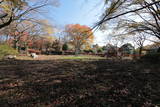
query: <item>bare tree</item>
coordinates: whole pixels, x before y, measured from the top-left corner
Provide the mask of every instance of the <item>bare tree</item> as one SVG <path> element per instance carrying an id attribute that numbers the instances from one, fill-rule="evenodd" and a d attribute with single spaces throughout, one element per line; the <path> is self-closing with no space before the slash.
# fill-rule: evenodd
<path id="1" fill-rule="evenodd" d="M 136 31 L 142 31 L 156 37 L 160 39 L 160 14 L 158 13 L 160 8 L 160 1 L 158 0 L 132 0 L 104 0 L 107 2 L 105 2 L 107 6 L 106 5 L 106 10 L 102 16 L 102 19 L 98 22 L 94 28 L 97 27 L 101 26 L 111 20 L 114 19 L 120 18 L 125 19 L 125 23 L 131 26 L 132 25 L 135 25 L 136 23 L 136 26 L 132 26 L 132 27 L 137 28 L 133 30 Z M 131 21 L 127 21 L 132 14 L 132 17 L 137 18 L 137 17 L 141 19 L 142 20 L 141 22 L 135 21 L 137 20 Z"/>
<path id="2" fill-rule="evenodd" d="M 146 42 L 146 37 L 144 33 L 137 33 L 140 34 L 136 37 L 134 37 L 134 40 L 137 45 L 138 45 L 139 49 L 139 56 L 143 55 L 142 54 L 143 47 L 144 45 L 145 40 Z"/>

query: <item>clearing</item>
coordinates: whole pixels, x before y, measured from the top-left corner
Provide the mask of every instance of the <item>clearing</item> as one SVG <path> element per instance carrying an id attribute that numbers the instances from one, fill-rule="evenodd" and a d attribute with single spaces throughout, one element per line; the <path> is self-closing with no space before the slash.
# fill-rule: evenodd
<path id="1" fill-rule="evenodd" d="M 76 58 L 70 58 L 71 60 L 67 59 L 69 58 L 51 60 L 48 56 L 46 60 L 43 56 L 44 60 L 30 60 L 26 58 L 25 60 L 0 61 L 0 106 L 3 107 L 14 106 L 27 107 L 52 106 L 56 107 L 61 106 L 69 106 L 98 107 L 96 106 L 105 107 L 116 107 L 122 105 L 123 107 L 127 107 L 156 106 L 160 106 L 160 69 L 159 64 L 152 65 L 147 63 L 137 62 L 126 60 L 121 61 L 101 59 L 97 58 L 90 60 L 91 58 L 84 60 L 73 60 Z M 55 57 L 60 57 L 59 55 Z"/>

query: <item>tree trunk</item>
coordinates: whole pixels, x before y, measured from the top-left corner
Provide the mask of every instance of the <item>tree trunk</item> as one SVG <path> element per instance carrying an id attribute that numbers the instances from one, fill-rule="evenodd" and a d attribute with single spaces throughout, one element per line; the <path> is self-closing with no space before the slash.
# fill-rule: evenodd
<path id="1" fill-rule="evenodd" d="M 14 47 L 17 51 L 18 49 L 18 41 L 16 39 L 14 42 Z"/>
<path id="2" fill-rule="evenodd" d="M 75 55 L 78 55 L 79 53 L 78 48 L 76 48 L 75 51 Z"/>
<path id="3" fill-rule="evenodd" d="M 142 52 L 143 46 L 142 48 L 142 45 L 139 49 L 139 55 L 141 58 Z"/>
<path id="4" fill-rule="evenodd" d="M 80 48 L 76 47 L 78 48 L 75 48 L 75 55 L 79 55 L 80 51 Z"/>
<path id="5" fill-rule="evenodd" d="M 25 43 L 25 47 L 26 55 L 30 54 L 28 52 L 28 45 L 29 44 Z"/>
<path id="6" fill-rule="evenodd" d="M 9 35 L 6 35 L 6 41 L 5 39 L 6 43 L 8 43 L 9 37 Z"/>

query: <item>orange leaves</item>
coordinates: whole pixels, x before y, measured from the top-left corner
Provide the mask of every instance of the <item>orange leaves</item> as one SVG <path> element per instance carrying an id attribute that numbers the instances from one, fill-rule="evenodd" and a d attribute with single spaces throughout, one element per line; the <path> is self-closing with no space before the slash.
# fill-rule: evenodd
<path id="1" fill-rule="evenodd" d="M 86 42 L 93 42 L 93 37 L 94 39 L 93 33 L 91 29 L 91 28 L 88 27 L 88 26 L 77 24 L 71 24 L 66 26 L 66 30 L 65 30 L 68 34 L 68 35 L 72 37 L 72 40 L 76 40 L 81 41 L 85 43 Z"/>
<path id="2" fill-rule="evenodd" d="M 88 26 L 77 24 L 71 24 L 66 26 L 66 30 L 69 32 L 76 33 L 80 33 L 82 36 L 82 34 L 86 34 L 86 35 L 92 32 L 90 28 Z"/>
<path id="3" fill-rule="evenodd" d="M 90 27 L 84 25 L 76 24 L 69 24 L 71 25 L 67 25 L 65 29 L 65 31 L 70 38 L 70 41 L 68 42 L 73 43 L 71 44 L 75 47 L 75 51 L 76 49 L 80 50 L 82 47 L 86 46 L 90 46 L 91 43 L 93 43 L 94 36 L 92 31 Z"/>

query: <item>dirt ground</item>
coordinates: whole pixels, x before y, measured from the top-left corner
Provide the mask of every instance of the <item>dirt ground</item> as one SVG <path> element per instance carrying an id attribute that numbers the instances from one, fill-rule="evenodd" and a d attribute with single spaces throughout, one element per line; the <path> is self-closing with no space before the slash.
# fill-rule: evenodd
<path id="1" fill-rule="evenodd" d="M 105 59 L 97 60 L 84 60 L 86 61 L 78 60 L 62 60 L 18 60 L 0 61 L 0 107 L 57 107 L 153 107 L 160 106 L 160 68 L 159 64 L 154 64 L 138 62 L 129 61 L 103 60 Z"/>

